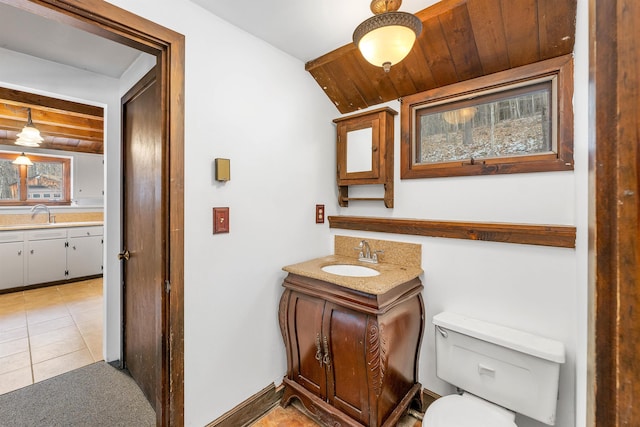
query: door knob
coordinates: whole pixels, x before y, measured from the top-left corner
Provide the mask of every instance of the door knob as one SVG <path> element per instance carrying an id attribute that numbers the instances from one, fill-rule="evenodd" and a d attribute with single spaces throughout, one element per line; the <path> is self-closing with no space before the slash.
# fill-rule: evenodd
<path id="1" fill-rule="evenodd" d="M 128 250 L 124 250 L 124 251 L 118 254 L 118 260 L 124 260 L 126 261 L 130 259 L 130 253 Z"/>

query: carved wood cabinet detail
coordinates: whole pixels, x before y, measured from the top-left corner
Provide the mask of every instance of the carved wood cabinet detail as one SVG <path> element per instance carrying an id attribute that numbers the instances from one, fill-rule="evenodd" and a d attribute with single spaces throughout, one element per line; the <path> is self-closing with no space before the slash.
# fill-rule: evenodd
<path id="1" fill-rule="evenodd" d="M 394 426 L 412 403 L 421 411 L 421 385 L 417 382 L 419 350 L 424 328 L 424 306 L 421 294 L 423 287 L 418 278 L 400 285 L 381 295 L 371 295 L 322 281 L 289 273 L 283 284 L 285 290 L 280 301 L 279 320 L 286 348 L 288 370 L 284 381 L 285 389 L 281 404 L 286 407 L 295 396 L 318 419 L 329 426 L 354 426 L 387 427 Z"/>

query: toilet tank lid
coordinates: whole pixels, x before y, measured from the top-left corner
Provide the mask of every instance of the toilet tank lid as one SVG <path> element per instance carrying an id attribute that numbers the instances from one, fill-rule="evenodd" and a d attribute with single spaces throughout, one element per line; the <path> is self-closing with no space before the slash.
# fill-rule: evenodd
<path id="1" fill-rule="evenodd" d="M 565 359 L 565 352 L 563 343 L 555 340 L 522 331 L 476 319 L 450 312 L 442 312 L 433 317 L 433 324 L 442 328 L 453 331 L 537 357 L 557 363 L 564 363 Z"/>

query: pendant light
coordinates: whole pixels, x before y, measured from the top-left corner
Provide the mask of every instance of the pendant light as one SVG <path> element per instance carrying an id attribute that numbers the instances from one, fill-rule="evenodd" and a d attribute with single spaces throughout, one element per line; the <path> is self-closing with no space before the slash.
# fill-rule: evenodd
<path id="1" fill-rule="evenodd" d="M 410 52 L 416 39 L 422 30 L 422 22 L 413 14 L 397 11 L 403 0 L 372 0 L 370 6 L 374 16 L 361 23 L 355 30 L 353 34 L 353 41 L 367 61 L 374 65 L 382 67 L 385 72 L 389 72 L 391 66 L 396 64 L 403 60 Z"/>
<path id="2" fill-rule="evenodd" d="M 21 133 L 16 134 L 18 138 L 15 143 L 15 144 L 28 147 L 39 147 L 43 140 L 38 129 L 34 125 L 32 121 L 31 114 L 31 109 L 27 107 L 28 117 L 27 123 Z"/>
<path id="3" fill-rule="evenodd" d="M 24 152 L 23 152 L 11 163 L 17 165 L 21 165 L 32 166 L 33 164 L 31 160 L 26 156 Z"/>

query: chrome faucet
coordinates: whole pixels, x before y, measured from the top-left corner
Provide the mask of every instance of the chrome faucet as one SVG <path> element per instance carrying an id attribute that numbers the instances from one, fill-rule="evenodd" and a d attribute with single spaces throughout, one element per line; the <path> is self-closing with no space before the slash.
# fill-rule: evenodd
<path id="1" fill-rule="evenodd" d="M 48 206 L 43 204 L 36 204 L 38 205 L 34 205 L 31 209 L 32 214 L 31 218 L 33 219 L 36 214 L 36 210 L 40 208 L 45 210 L 47 214 L 47 224 L 51 223 L 51 214 Z"/>
<path id="2" fill-rule="evenodd" d="M 369 244 L 366 240 L 362 240 L 358 247 L 354 248 L 355 250 L 359 250 L 359 256 L 358 260 L 364 262 L 373 263 L 378 264 L 378 254 L 385 252 L 381 250 L 377 250 L 372 252 Z"/>

